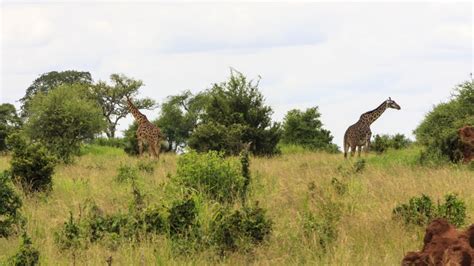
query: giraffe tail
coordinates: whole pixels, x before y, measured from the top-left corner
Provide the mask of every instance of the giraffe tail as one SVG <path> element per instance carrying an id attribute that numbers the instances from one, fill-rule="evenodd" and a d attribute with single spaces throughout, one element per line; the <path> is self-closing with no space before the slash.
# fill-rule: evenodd
<path id="1" fill-rule="evenodd" d="M 347 158 L 348 147 L 347 142 L 347 137 L 345 134 L 343 142 L 344 155 L 344 158 Z"/>

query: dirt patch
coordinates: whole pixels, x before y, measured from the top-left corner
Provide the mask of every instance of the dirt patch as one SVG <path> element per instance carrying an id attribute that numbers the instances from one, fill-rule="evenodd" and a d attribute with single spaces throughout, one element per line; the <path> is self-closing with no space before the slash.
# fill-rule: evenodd
<path id="1" fill-rule="evenodd" d="M 451 265 L 474 266 L 474 223 L 465 231 L 460 231 L 450 224 L 444 219 L 436 219 L 431 222 L 426 230 L 423 249 L 418 252 L 408 252 L 402 261 L 402 265 L 413 265 L 417 266 L 426 265 Z"/>
<path id="2" fill-rule="evenodd" d="M 465 126 L 458 130 L 458 132 L 459 136 L 462 143 L 464 144 L 462 149 L 463 157 L 464 158 L 463 162 L 469 162 L 474 159 L 474 127 L 470 126 Z"/>

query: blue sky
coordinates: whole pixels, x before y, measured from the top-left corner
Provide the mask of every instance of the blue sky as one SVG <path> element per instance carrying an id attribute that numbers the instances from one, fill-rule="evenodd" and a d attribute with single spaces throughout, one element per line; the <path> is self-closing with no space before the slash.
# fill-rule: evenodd
<path id="1" fill-rule="evenodd" d="M 373 109 L 390 96 L 402 106 L 401 111 L 389 110 L 371 127 L 374 134 L 387 134 L 403 133 L 412 137 L 412 131 L 434 104 L 448 100 L 452 89 L 457 84 L 468 79 L 473 67 L 473 6 L 472 2 L 456 3 L 290 3 L 215 3 L 99 2 L 64 2 L 16 3 L 2 2 L 1 61 L 0 102 L 10 102 L 18 106 L 17 100 L 23 96 L 26 89 L 41 73 L 73 69 L 90 72 L 95 80 L 108 80 L 110 73 L 122 73 L 145 82 L 140 94 L 161 102 L 168 96 L 188 89 L 195 92 L 208 88 L 215 82 L 225 81 L 229 74 L 229 67 L 235 68 L 251 78 L 262 77 L 260 87 L 268 105 L 274 108 L 274 121 L 280 121 L 288 110 L 319 106 L 324 126 L 332 132 L 336 144 L 341 145 L 345 129 L 357 120 L 361 113 Z M 126 128 L 133 118 L 129 117 L 120 124 L 120 129 Z M 152 118 L 158 117 L 158 110 L 145 113 Z"/>

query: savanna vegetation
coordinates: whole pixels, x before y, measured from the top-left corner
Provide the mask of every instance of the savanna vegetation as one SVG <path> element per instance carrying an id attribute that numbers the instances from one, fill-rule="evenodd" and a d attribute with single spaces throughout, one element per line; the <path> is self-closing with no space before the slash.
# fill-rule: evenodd
<path id="1" fill-rule="evenodd" d="M 317 106 L 303 110 L 289 110 L 281 124 L 271 121 L 272 110 L 259 90 L 259 80 L 252 80 L 232 69 L 229 79 L 194 94 L 188 91 L 167 97 L 161 105 L 157 120 L 151 121 L 161 128 L 166 137 L 165 152 L 158 161 L 148 157 L 137 158 L 136 124 L 132 124 L 122 138 L 116 138 L 116 123 L 128 114 L 123 98 L 131 95 L 139 108 L 153 108 L 157 105 L 151 98 L 137 99 L 142 82 L 121 74 L 111 74 L 111 85 L 101 81 L 95 83 L 88 72 L 69 71 L 44 73 L 27 88 L 19 116 L 11 104 L 0 105 L 0 147 L 3 153 L 0 162 L 0 263 L 10 265 L 84 265 L 227 264 L 277 264 L 386 265 L 399 264 L 407 251 L 420 249 L 426 223 L 441 216 L 461 228 L 474 222 L 473 165 L 459 164 L 459 144 L 454 132 L 462 125 L 472 125 L 474 100 L 471 81 L 457 86 L 450 101 L 434 107 L 415 131 L 417 139 L 413 142 L 401 134 L 374 136 L 373 151 L 367 157 L 344 160 L 333 140 L 331 132 L 323 127 Z"/>

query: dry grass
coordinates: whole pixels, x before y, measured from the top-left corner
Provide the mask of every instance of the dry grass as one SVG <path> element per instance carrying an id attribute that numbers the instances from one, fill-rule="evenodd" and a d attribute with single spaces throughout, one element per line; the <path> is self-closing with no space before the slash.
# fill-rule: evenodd
<path id="1" fill-rule="evenodd" d="M 145 242 L 124 244 L 113 252 L 102 245 L 96 244 L 78 254 L 77 265 L 105 265 L 106 257 L 113 256 L 113 265 L 171 265 L 222 264 L 237 265 L 248 264 L 271 265 L 320 264 L 343 265 L 399 265 L 406 251 L 420 249 L 424 228 L 407 228 L 391 219 L 392 209 L 399 203 L 424 193 L 436 200 L 449 192 L 457 193 L 466 203 L 470 223 L 474 223 L 474 173 L 463 167 L 445 166 L 434 169 L 415 166 L 403 159 L 401 154 L 392 154 L 381 156 L 370 155 L 365 170 L 358 174 L 350 173 L 354 160 L 343 161 L 342 155 L 331 155 L 323 153 L 300 152 L 273 158 L 253 158 L 251 162 L 252 180 L 252 199 L 267 210 L 274 222 L 274 228 L 270 242 L 256 248 L 251 254 L 236 253 L 226 258 L 219 258 L 211 250 L 186 257 L 173 254 L 170 241 L 161 235 Z M 115 183 L 114 178 L 121 163 L 137 165 L 138 159 L 127 156 L 120 151 L 108 148 L 95 148 L 71 165 L 58 167 L 54 176 L 53 191 L 47 196 L 28 197 L 22 196 L 24 202 L 22 211 L 28 220 L 28 231 L 40 253 L 42 265 L 71 265 L 72 261 L 71 255 L 60 253 L 53 240 L 53 233 L 68 217 L 70 210 L 77 215 L 85 200 L 92 199 L 107 212 L 126 211 L 131 200 L 130 185 Z M 328 193 L 343 203 L 344 210 L 342 219 L 338 226 L 339 236 L 326 255 L 320 256 L 316 246 L 302 237 L 302 215 L 309 203 L 309 183 L 315 183 L 317 193 Z M 141 184 L 149 202 L 158 203 L 168 200 L 162 192 L 169 175 L 175 174 L 176 156 L 164 154 L 156 164 L 154 174 L 142 174 Z M 0 263 L 16 251 L 19 240 L 15 237 L 0 240 Z M 334 176 L 348 184 L 348 192 L 340 197 L 333 193 L 330 182 Z M 8 157 L 0 157 L 0 171 L 8 167 Z"/>

